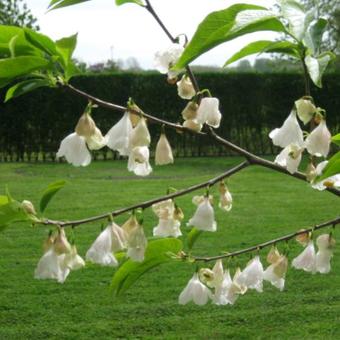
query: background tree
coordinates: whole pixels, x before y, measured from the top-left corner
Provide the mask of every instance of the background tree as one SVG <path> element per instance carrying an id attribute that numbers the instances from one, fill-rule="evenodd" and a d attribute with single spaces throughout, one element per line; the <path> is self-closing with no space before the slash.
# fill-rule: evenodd
<path id="1" fill-rule="evenodd" d="M 23 27 L 27 27 L 35 30 L 39 30 L 39 26 L 37 24 L 37 19 L 33 15 L 27 5 L 23 0 L 0 0 L 0 24 L 5 25 L 11 25 Z"/>

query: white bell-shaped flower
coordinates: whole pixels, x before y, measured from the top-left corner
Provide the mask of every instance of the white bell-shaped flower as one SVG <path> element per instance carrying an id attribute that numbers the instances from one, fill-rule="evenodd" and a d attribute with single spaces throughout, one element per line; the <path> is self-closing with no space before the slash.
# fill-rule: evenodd
<path id="1" fill-rule="evenodd" d="M 209 300 L 212 296 L 211 291 L 203 284 L 200 281 L 197 273 L 195 273 L 179 296 L 179 304 L 185 305 L 191 301 L 198 305 L 205 305 Z"/>
<path id="2" fill-rule="evenodd" d="M 183 126 L 184 127 L 186 128 L 194 131 L 197 132 L 201 131 L 203 125 L 200 123 L 195 119 L 189 119 L 184 121 Z"/>
<path id="3" fill-rule="evenodd" d="M 224 277 L 224 271 L 223 264 L 221 259 L 218 259 L 215 264 L 212 270 L 214 274 L 214 278 L 212 282 L 210 284 L 211 287 L 216 287 L 222 284 Z"/>
<path id="4" fill-rule="evenodd" d="M 196 92 L 190 78 L 186 75 L 183 75 L 183 76 L 180 81 L 177 82 L 178 95 L 183 99 L 185 99 L 189 100 L 193 98 L 195 96 Z"/>
<path id="5" fill-rule="evenodd" d="M 180 228 L 181 222 L 172 218 L 170 219 L 160 219 L 158 224 L 153 230 L 153 234 L 154 236 L 163 237 L 174 237 L 176 238 L 182 235 Z"/>
<path id="6" fill-rule="evenodd" d="M 206 195 L 195 195 L 192 199 L 192 203 L 197 206 L 198 206 L 205 201 Z M 213 204 L 213 196 L 211 195 L 209 195 L 209 201 L 212 206 Z"/>
<path id="7" fill-rule="evenodd" d="M 297 114 L 300 120 L 306 125 L 313 117 L 317 109 L 316 108 L 314 104 L 308 99 L 307 99 L 302 98 L 296 101 L 295 100 L 296 111 L 297 109 Z"/>
<path id="8" fill-rule="evenodd" d="M 127 236 L 125 231 L 119 226 L 113 222 L 111 224 L 112 232 L 112 236 L 111 234 L 112 240 L 112 250 L 114 253 L 122 250 L 126 248 L 127 246 Z"/>
<path id="9" fill-rule="evenodd" d="M 289 145 L 285 147 L 277 157 L 276 157 L 274 162 L 287 169 L 289 173 L 293 174 L 293 173 L 297 172 L 301 161 L 302 155 L 304 149 L 300 147 L 296 144 L 289 144 Z"/>
<path id="10" fill-rule="evenodd" d="M 75 128 L 75 132 L 80 136 L 84 137 L 86 141 L 87 145 L 90 150 L 98 150 L 105 146 L 107 142 L 106 138 L 104 137 L 103 136 L 100 130 L 96 125 L 90 114 L 86 111 L 80 118 Z"/>
<path id="11" fill-rule="evenodd" d="M 143 226 L 137 224 L 134 228 L 130 230 L 129 234 L 127 236 L 127 247 L 128 245 L 127 257 L 136 262 L 140 262 L 144 261 L 145 252 L 147 245 L 147 239 L 145 236 Z"/>
<path id="12" fill-rule="evenodd" d="M 233 201 L 232 196 L 230 192 L 224 182 L 222 181 L 219 186 L 220 197 L 219 206 L 222 210 L 229 211 L 232 209 L 232 203 Z"/>
<path id="13" fill-rule="evenodd" d="M 233 282 L 231 278 L 229 270 L 226 270 L 223 274 L 221 283 L 215 287 L 215 291 L 213 297 L 213 302 L 217 305 L 226 305 L 231 303 L 228 298 L 228 294 L 231 286 Z"/>
<path id="14" fill-rule="evenodd" d="M 293 259 L 292 264 L 293 267 L 297 269 L 301 269 L 307 272 L 311 272 L 314 273 L 316 272 L 316 258 L 315 249 L 312 239 L 308 244 L 304 250 L 300 255 Z"/>
<path id="15" fill-rule="evenodd" d="M 326 250 L 329 251 L 333 251 L 336 243 L 335 239 L 329 234 L 322 234 L 317 238 L 316 243 L 318 247 L 318 249 L 322 251 Z"/>
<path id="16" fill-rule="evenodd" d="M 169 73 L 170 68 L 175 65 L 178 60 L 183 52 L 184 48 L 179 44 L 178 43 L 174 43 L 167 48 L 163 50 L 156 52 L 154 60 L 154 66 L 160 73 L 165 74 Z M 171 78 L 177 75 L 177 72 L 170 72 L 169 76 Z"/>
<path id="17" fill-rule="evenodd" d="M 288 267 L 288 259 L 284 256 L 280 256 L 280 258 L 269 266 L 264 272 L 263 276 L 264 280 L 269 281 L 272 285 L 276 287 L 280 290 L 282 291 L 284 289 L 285 279 L 286 274 Z"/>
<path id="18" fill-rule="evenodd" d="M 258 291 L 258 292 L 262 292 L 263 290 L 263 277 L 264 273 L 262 264 L 259 256 L 255 256 L 247 265 L 245 269 L 239 274 L 237 281 L 240 285 L 243 285 L 250 289 L 254 289 Z"/>
<path id="19" fill-rule="evenodd" d="M 69 273 L 70 273 L 70 269 L 62 265 L 66 254 L 59 255 L 55 252 L 54 247 L 51 247 L 41 258 L 39 261 L 34 273 L 34 277 L 37 279 L 52 279 L 56 280 L 60 283 L 63 283 L 66 279 Z"/>
<path id="20" fill-rule="evenodd" d="M 86 142 L 84 137 L 80 136 L 76 133 L 72 133 L 63 139 L 61 143 L 58 151 L 56 155 L 57 158 L 65 157 L 68 163 L 70 163 L 75 166 L 86 166 L 90 164 L 91 160 L 91 155 L 88 149 L 87 150 Z"/>
<path id="21" fill-rule="evenodd" d="M 276 128 L 270 132 L 269 136 L 272 140 L 274 145 L 279 146 L 285 148 L 291 144 L 294 144 L 300 147 L 304 147 L 303 134 L 297 119 L 295 111 L 292 111 L 288 117 L 283 124 L 281 128 Z"/>
<path id="22" fill-rule="evenodd" d="M 141 117 L 141 118 L 134 129 L 132 131 L 130 135 L 130 149 L 140 146 L 149 146 L 151 141 L 151 137 L 148 129 L 146 121 L 144 117 Z"/>
<path id="23" fill-rule="evenodd" d="M 103 266 L 109 266 L 114 267 L 118 266 L 118 262 L 113 254 L 112 243 L 112 226 L 110 225 L 103 230 L 94 242 L 89 249 L 86 254 L 86 260 L 90 261 L 93 263 L 99 264 Z"/>
<path id="24" fill-rule="evenodd" d="M 328 129 L 326 123 L 326 122 L 323 118 L 320 123 L 310 134 L 306 139 L 306 148 L 309 153 L 314 156 L 321 157 L 327 157 L 329 152 L 331 141 L 331 134 Z"/>
<path id="25" fill-rule="evenodd" d="M 123 224 L 121 228 L 122 228 L 124 232 L 126 237 L 126 241 L 131 233 L 134 229 L 134 228 L 139 226 L 139 224 L 138 222 L 135 214 L 132 214 L 128 220 Z"/>
<path id="26" fill-rule="evenodd" d="M 142 146 L 138 147 L 135 147 L 131 150 L 128 161 L 128 170 L 135 173 L 135 175 L 140 176 L 147 176 L 152 172 L 152 168 L 149 162 L 149 155 L 150 157 L 149 148 L 146 146 Z"/>
<path id="27" fill-rule="evenodd" d="M 234 276 L 233 280 L 231 279 L 229 270 L 225 271 L 223 278 L 223 281 L 221 286 L 215 289 L 214 299 L 214 303 L 218 305 L 225 305 L 229 304 L 233 305 L 236 301 L 239 296 L 245 294 L 247 287 L 239 284 L 237 280 L 241 272 L 238 268 Z"/>
<path id="28" fill-rule="evenodd" d="M 174 163 L 174 159 L 171 146 L 165 134 L 166 133 L 161 133 L 159 140 L 156 147 L 155 156 L 155 164 L 158 165 L 165 165 Z"/>
<path id="29" fill-rule="evenodd" d="M 186 225 L 195 227 L 200 230 L 207 231 L 215 232 L 217 227 L 217 223 L 216 225 L 214 210 L 210 202 L 208 197 L 205 197 L 204 202 L 200 203 L 194 215 L 189 221 Z"/>
<path id="30" fill-rule="evenodd" d="M 120 156 L 128 156 L 129 154 L 130 136 L 133 129 L 129 113 L 125 112 L 123 116 L 109 131 L 106 135 L 107 141 L 107 146 L 111 149 L 119 152 Z"/>
<path id="31" fill-rule="evenodd" d="M 175 210 L 175 205 L 173 200 L 172 199 L 168 199 L 154 204 L 152 205 L 152 209 L 159 219 L 164 219 L 164 220 L 168 219 L 173 218 Z"/>
<path id="32" fill-rule="evenodd" d="M 315 266 L 316 271 L 320 273 L 325 274 L 329 273 L 331 269 L 331 258 L 333 257 L 333 253 L 332 251 L 322 250 L 324 251 L 319 250 L 316 255 Z"/>
<path id="33" fill-rule="evenodd" d="M 326 189 L 327 188 L 340 188 L 340 174 L 337 174 L 317 182 L 313 182 L 312 185 L 313 188 L 321 191 Z M 320 163 L 319 163 L 317 167 L 316 168 L 316 175 L 319 176 L 321 175 L 324 169 L 328 163 L 328 161 L 324 161 Z"/>
<path id="34" fill-rule="evenodd" d="M 199 107 L 197 103 L 193 101 L 192 101 L 190 102 L 189 102 L 181 113 L 184 120 L 192 120 L 197 118 L 197 114 L 198 108 Z"/>
<path id="35" fill-rule="evenodd" d="M 85 267 L 85 262 L 78 254 L 77 249 L 75 245 L 73 245 L 72 244 L 70 253 L 66 254 L 64 258 L 63 265 L 71 270 L 78 270 L 84 267 Z"/>
<path id="36" fill-rule="evenodd" d="M 330 263 L 333 256 L 333 252 L 335 245 L 335 240 L 331 235 L 327 234 L 323 234 L 318 237 L 316 242 L 318 247 L 318 251 L 316 255 L 316 271 L 321 273 L 324 274 L 329 273 L 331 269 L 331 265 Z"/>
<path id="37" fill-rule="evenodd" d="M 199 124 L 205 124 L 205 123 L 214 128 L 218 128 L 220 126 L 220 122 L 222 117 L 222 115 L 219 110 L 219 99 L 217 98 L 206 97 L 201 100 L 197 113 L 197 117 L 196 119 Z"/>
<path id="38" fill-rule="evenodd" d="M 88 137 L 86 137 L 86 141 L 87 145 L 90 150 L 98 150 L 102 148 L 107 145 L 107 141 L 106 137 L 104 137 L 99 129 L 96 126 L 94 134 Z"/>

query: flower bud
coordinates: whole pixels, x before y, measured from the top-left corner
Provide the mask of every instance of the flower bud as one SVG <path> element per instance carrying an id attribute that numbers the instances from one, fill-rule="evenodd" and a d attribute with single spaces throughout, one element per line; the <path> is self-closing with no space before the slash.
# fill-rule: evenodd
<path id="1" fill-rule="evenodd" d="M 190 78 L 186 75 L 183 75 L 183 76 L 180 81 L 177 82 L 178 94 L 182 99 L 185 99 L 189 100 L 193 97 L 195 96 L 196 92 L 194 88 Z"/>
<path id="2" fill-rule="evenodd" d="M 174 160 L 172 150 L 169 142 L 165 134 L 161 132 L 161 135 L 156 147 L 155 156 L 155 164 L 158 165 L 165 165 L 169 164 L 174 163 Z"/>
<path id="3" fill-rule="evenodd" d="M 197 116 L 198 104 L 192 101 L 188 103 L 182 112 L 182 116 L 184 120 L 191 120 L 196 119 Z"/>
<path id="4" fill-rule="evenodd" d="M 27 200 L 24 200 L 21 204 L 22 207 L 25 212 L 32 215 L 36 215 L 37 214 L 33 204 L 31 204 L 33 203 Z"/>
<path id="5" fill-rule="evenodd" d="M 95 123 L 91 117 L 88 113 L 84 113 L 80 118 L 75 128 L 75 132 L 80 136 L 86 137 L 90 137 L 95 134 L 96 127 Z"/>
<path id="6" fill-rule="evenodd" d="M 177 75 L 172 75 L 170 72 L 170 76 L 169 74 L 167 78 L 167 83 L 170 85 L 175 85 L 177 83 L 178 79 Z"/>
<path id="7" fill-rule="evenodd" d="M 315 106 L 311 101 L 310 99 L 309 99 L 302 98 L 296 101 L 295 100 L 296 111 L 297 109 L 297 114 L 299 118 L 305 125 L 311 120 L 313 116 L 316 111 L 316 107 Z"/>

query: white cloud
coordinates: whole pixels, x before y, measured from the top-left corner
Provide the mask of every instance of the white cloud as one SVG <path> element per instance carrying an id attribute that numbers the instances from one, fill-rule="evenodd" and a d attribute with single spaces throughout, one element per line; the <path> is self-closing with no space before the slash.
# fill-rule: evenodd
<path id="1" fill-rule="evenodd" d="M 53 11 L 46 13 L 48 1 L 42 0 L 26 0 L 29 7 L 37 18 L 42 32 L 56 39 L 78 32 L 78 44 L 75 56 L 84 61 L 92 63 L 109 59 L 112 54 L 114 59 L 126 59 L 131 56 L 135 57 L 144 68 L 153 68 L 153 56 L 156 51 L 167 46 L 169 42 L 155 21 L 145 9 L 133 4 L 129 4 L 118 7 L 114 4 L 114 0 L 93 0 L 82 4 Z M 194 33 L 198 25 L 208 13 L 225 8 L 237 2 L 251 3 L 268 7 L 274 4 L 274 0 L 245 1 L 205 0 L 153 0 L 152 3 L 156 11 L 174 36 L 185 32 L 190 38 Z M 225 44 L 207 53 L 198 59 L 194 64 L 207 65 L 223 65 L 227 58 L 251 40 L 250 35 Z M 272 39 L 276 34 L 269 32 L 256 33 L 258 39 Z"/>

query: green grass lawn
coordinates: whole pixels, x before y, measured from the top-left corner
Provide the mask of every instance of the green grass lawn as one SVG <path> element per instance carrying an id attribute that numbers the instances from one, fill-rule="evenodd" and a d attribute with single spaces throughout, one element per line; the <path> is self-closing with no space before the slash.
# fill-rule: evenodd
<path id="1" fill-rule="evenodd" d="M 33 279 L 33 271 L 42 253 L 42 243 L 49 229 L 41 226 L 33 229 L 22 223 L 7 228 L 0 236 L 0 339 L 101 339 L 124 338 L 205 339 L 237 338 L 310 339 L 318 338 L 331 339 L 340 339 L 340 246 L 335 252 L 331 273 L 327 275 L 314 275 L 289 268 L 285 289 L 282 293 L 266 282 L 263 294 L 252 291 L 239 298 L 234 306 L 217 306 L 210 304 L 200 307 L 191 304 L 184 306 L 177 305 L 178 296 L 191 277 L 195 266 L 178 262 L 156 268 L 144 276 L 122 297 L 116 298 L 109 293 L 109 287 L 114 269 L 89 265 L 84 270 L 72 272 L 64 284 Z M 30 199 L 37 205 L 40 193 L 48 183 L 65 178 L 69 183 L 55 198 L 48 207 L 45 215 L 50 218 L 77 219 L 105 212 L 164 194 L 169 185 L 181 189 L 208 179 L 238 163 L 239 158 L 197 159 L 177 159 L 175 166 L 157 167 L 149 178 L 141 179 L 129 174 L 124 161 L 92 163 L 88 168 L 74 168 L 65 164 L 0 164 L 0 182 L 1 192 L 7 183 L 12 194 L 17 200 Z M 255 167 L 244 170 L 231 178 L 228 183 L 234 199 L 234 207 L 229 214 L 216 209 L 217 233 L 205 233 L 196 243 L 193 253 L 197 255 L 214 255 L 222 251 L 234 251 L 336 217 L 339 213 L 339 199 L 330 193 L 313 191 L 307 183 L 262 168 Z M 81 226 L 75 230 L 78 250 L 83 257 L 102 227 L 100 222 Z M 195 209 L 190 195 L 176 200 L 185 212 L 187 222 Z M 146 210 L 144 225 L 149 236 L 157 222 L 151 211 Z M 290 261 L 301 251 L 302 247 L 290 241 Z M 249 259 L 249 255 L 245 255 L 230 263 L 233 268 L 238 264 L 244 266 Z M 125 214 L 115 220 L 120 223 L 127 219 Z M 266 249 L 261 251 L 263 264 L 267 253 Z M 335 230 L 335 237 L 340 241 L 340 230 Z M 182 230 L 187 230 L 183 222 Z"/>

